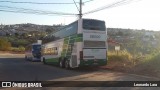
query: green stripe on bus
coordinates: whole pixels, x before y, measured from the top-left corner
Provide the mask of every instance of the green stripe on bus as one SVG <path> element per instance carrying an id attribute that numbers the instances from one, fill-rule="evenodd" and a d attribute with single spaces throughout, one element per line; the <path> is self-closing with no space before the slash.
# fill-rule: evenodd
<path id="1" fill-rule="evenodd" d="M 82 42 L 83 40 L 83 38 L 76 38 L 76 42 Z"/>
<path id="2" fill-rule="evenodd" d="M 75 41 L 75 39 L 73 39 L 68 42 L 71 44 L 73 44 Z"/>
<path id="3" fill-rule="evenodd" d="M 82 42 L 83 40 L 82 36 L 84 35 L 82 34 L 75 34 L 70 36 L 69 36 L 65 38 L 64 39 L 62 50 L 61 55 L 61 57 L 66 57 L 70 58 L 71 54 L 71 50 L 70 52 L 71 48 L 71 44 L 72 45 L 76 42 Z"/>
<path id="4" fill-rule="evenodd" d="M 77 34 L 77 37 L 83 37 L 83 34 Z"/>
<path id="5" fill-rule="evenodd" d="M 64 44 L 68 44 L 68 40 L 64 40 Z"/>
<path id="6" fill-rule="evenodd" d="M 69 37 L 65 37 L 64 40 L 69 40 Z"/>
<path id="7" fill-rule="evenodd" d="M 61 55 L 61 56 L 65 56 L 66 52 L 62 52 Z"/>
<path id="8" fill-rule="evenodd" d="M 47 62 L 45 63 L 56 63 L 54 62 L 58 63 L 58 58 L 52 58 L 44 60 Z"/>
<path id="9" fill-rule="evenodd" d="M 74 39 L 78 36 L 76 35 L 72 35 L 74 36 L 70 36 L 70 39 Z"/>

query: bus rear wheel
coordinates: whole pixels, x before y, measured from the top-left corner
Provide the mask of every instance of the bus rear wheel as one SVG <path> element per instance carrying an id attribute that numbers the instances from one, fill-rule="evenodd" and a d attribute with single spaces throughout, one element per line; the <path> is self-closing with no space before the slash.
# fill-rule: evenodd
<path id="1" fill-rule="evenodd" d="M 70 69 L 70 65 L 68 60 L 65 60 L 65 67 L 66 69 Z"/>

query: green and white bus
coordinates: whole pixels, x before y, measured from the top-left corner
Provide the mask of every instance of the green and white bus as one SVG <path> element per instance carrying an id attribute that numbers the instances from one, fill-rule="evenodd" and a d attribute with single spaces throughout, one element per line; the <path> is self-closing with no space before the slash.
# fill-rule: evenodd
<path id="1" fill-rule="evenodd" d="M 42 41 L 43 45 L 42 46 L 42 55 L 41 62 L 42 60 L 44 64 L 53 64 L 58 65 L 63 68 L 74 68 L 86 66 L 99 66 L 106 65 L 107 63 L 107 33 L 104 21 L 92 19 L 80 19 L 64 27 L 56 32 L 52 33 L 45 37 Z"/>

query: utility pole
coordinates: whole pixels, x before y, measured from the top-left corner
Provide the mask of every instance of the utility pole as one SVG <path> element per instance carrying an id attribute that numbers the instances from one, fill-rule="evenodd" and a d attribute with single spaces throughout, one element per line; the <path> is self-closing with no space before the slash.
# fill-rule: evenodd
<path id="1" fill-rule="evenodd" d="M 82 17 L 82 0 L 80 0 L 80 4 L 79 2 L 80 6 L 79 15 L 79 19 L 83 18 Z"/>

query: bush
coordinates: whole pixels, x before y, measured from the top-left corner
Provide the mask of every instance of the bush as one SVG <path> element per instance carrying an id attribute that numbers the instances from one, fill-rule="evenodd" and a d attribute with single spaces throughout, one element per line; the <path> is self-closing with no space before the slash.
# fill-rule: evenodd
<path id="1" fill-rule="evenodd" d="M 147 55 L 145 59 L 143 61 L 141 65 L 145 67 L 151 66 L 149 67 L 153 69 L 157 70 L 155 69 L 160 70 L 160 52 L 158 51 L 157 53 L 153 53 L 149 55 Z"/>
<path id="2" fill-rule="evenodd" d="M 11 50 L 11 43 L 9 42 L 7 42 L 9 41 L 5 38 L 0 37 L 0 50 L 3 51 L 7 51 Z"/>
<path id="3" fill-rule="evenodd" d="M 122 51 L 117 52 L 115 51 L 109 51 L 108 54 L 108 58 L 109 60 L 120 61 L 131 61 L 132 60 L 132 56 L 128 51 L 124 50 Z"/>
<path id="4" fill-rule="evenodd" d="M 13 46 L 11 50 L 14 52 L 19 52 L 19 48 L 14 47 Z"/>
<path id="5" fill-rule="evenodd" d="M 119 67 L 130 66 L 132 63 L 132 59 L 133 61 L 132 56 L 128 51 L 124 50 L 121 51 L 118 52 L 118 53 L 115 51 L 108 51 L 108 65 L 107 66 L 114 68 Z"/>
<path id="6" fill-rule="evenodd" d="M 25 50 L 26 49 L 22 46 L 17 47 L 19 48 L 16 47 L 12 47 L 12 51 L 15 52 L 24 52 Z"/>
<path id="7" fill-rule="evenodd" d="M 19 51 L 24 52 L 25 50 L 26 49 L 22 46 L 20 46 L 18 47 Z"/>
<path id="8" fill-rule="evenodd" d="M 140 61 L 142 62 L 138 64 L 134 67 L 134 71 L 139 72 L 145 74 L 146 73 L 148 75 L 153 75 L 159 77 L 160 73 L 160 52 L 155 53 L 154 51 L 154 53 L 146 55 L 144 59 L 142 60 L 144 61 Z"/>

